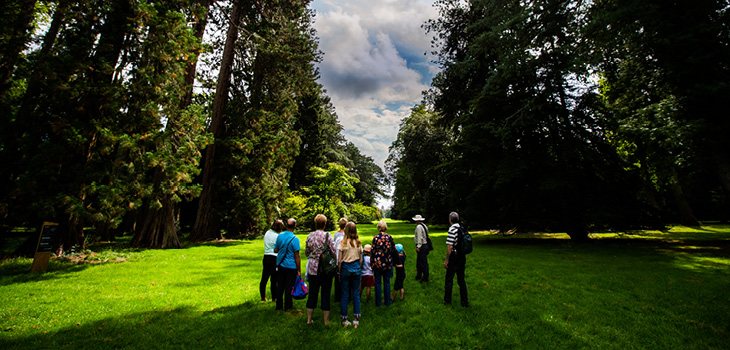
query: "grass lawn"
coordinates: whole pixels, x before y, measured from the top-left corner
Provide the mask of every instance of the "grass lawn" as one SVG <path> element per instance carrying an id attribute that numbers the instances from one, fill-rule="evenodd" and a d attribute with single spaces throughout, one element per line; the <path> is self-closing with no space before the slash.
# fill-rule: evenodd
<path id="1" fill-rule="evenodd" d="M 107 252 L 99 256 L 122 257 L 123 263 L 83 264 L 52 260 L 48 272 L 41 275 L 29 274 L 31 259 L 13 259 L 0 262 L 0 349 L 59 349 L 222 348 L 251 349 L 426 348 L 552 349 L 557 348 L 632 349 L 730 349 L 730 226 L 713 226 L 694 229 L 676 227 L 666 232 L 640 232 L 629 234 L 597 234 L 590 243 L 577 245 L 559 235 L 520 235 L 505 237 L 489 232 L 474 232 L 475 247 L 467 262 L 467 279 L 471 308 L 460 308 L 456 283 L 453 305 L 442 306 L 446 227 L 430 227 L 436 250 L 430 254 L 431 283 L 416 283 L 412 224 L 391 221 L 389 231 L 408 253 L 405 301 L 396 301 L 389 307 L 376 308 L 373 301 L 363 305 L 360 329 L 344 328 L 338 325 L 339 306 L 333 304 L 331 326 L 324 327 L 319 309 L 315 311 L 315 325 L 305 325 L 305 301 L 295 301 L 294 312 L 274 312 L 274 303 L 257 301 L 263 251 L 263 240 L 210 243 L 179 250 L 137 250 L 98 246 L 91 249 Z M 359 225 L 361 238 L 368 243 L 375 234 L 375 225 Z M 307 233 L 297 232 L 303 244 Z"/>

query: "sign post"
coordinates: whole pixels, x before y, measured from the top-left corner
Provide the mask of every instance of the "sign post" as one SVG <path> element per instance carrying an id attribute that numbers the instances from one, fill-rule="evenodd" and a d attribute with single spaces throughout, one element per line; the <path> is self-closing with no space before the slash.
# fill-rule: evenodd
<path id="1" fill-rule="evenodd" d="M 56 240 L 58 233 L 57 231 L 58 227 L 58 223 L 44 222 L 40 232 L 38 243 L 32 266 L 31 272 L 42 273 L 46 271 L 51 255 L 53 249 L 53 245 Z"/>

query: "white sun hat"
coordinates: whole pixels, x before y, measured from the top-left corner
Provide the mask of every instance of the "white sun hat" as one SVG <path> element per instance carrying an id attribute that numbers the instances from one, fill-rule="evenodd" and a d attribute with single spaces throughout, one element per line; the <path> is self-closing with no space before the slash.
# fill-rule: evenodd
<path id="1" fill-rule="evenodd" d="M 425 217 L 424 219 L 420 214 L 417 214 L 416 216 L 411 219 L 414 221 L 425 221 Z"/>

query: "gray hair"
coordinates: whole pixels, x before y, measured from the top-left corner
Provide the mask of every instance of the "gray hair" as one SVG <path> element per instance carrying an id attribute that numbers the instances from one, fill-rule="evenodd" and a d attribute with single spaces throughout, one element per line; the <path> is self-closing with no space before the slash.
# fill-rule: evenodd
<path id="1" fill-rule="evenodd" d="M 459 223 L 459 214 L 455 212 L 451 212 L 449 215 L 449 220 L 454 224 Z"/>

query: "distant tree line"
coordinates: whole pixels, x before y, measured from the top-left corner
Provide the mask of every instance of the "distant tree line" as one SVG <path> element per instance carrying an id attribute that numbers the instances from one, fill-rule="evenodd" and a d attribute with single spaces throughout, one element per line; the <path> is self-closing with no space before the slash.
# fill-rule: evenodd
<path id="1" fill-rule="evenodd" d="M 324 89 L 317 82 L 316 64 L 321 58 L 307 0 L 281 1 L 234 0 L 103 1 L 95 0 L 68 1 L 5 0 L 0 7 L 0 88 L 0 218 L 3 229 L 14 226 L 39 226 L 42 221 L 58 221 L 64 234 L 58 245 L 57 253 L 86 245 L 85 228 L 106 241 L 118 235 L 134 235 L 132 242 L 139 247 L 180 248 L 181 228 L 189 228 L 191 240 L 201 241 L 229 237 L 247 237 L 259 234 L 276 218 L 287 215 L 283 204 L 297 191 L 315 184 L 315 172 L 331 163 L 345 168 L 354 189 L 344 200 L 343 216 L 373 205 L 387 179 L 382 170 L 343 137 L 341 125 Z"/>
<path id="2" fill-rule="evenodd" d="M 724 104 L 730 97 L 730 9 L 726 1 L 708 0 L 670 2 L 658 0 L 438 0 L 440 17 L 424 25 L 434 37 L 434 49 L 441 67 L 423 104 L 415 107 L 401 125 L 387 164 L 395 185 L 393 217 L 408 218 L 417 213 L 442 220 L 450 210 L 457 210 L 473 224 L 503 229 L 567 231 L 574 239 L 585 239 L 591 230 L 660 227 L 667 223 L 698 225 L 700 220 L 727 220 L 730 216 L 730 119 Z"/>

